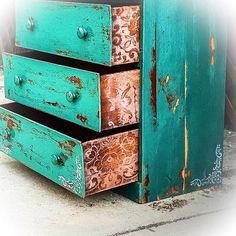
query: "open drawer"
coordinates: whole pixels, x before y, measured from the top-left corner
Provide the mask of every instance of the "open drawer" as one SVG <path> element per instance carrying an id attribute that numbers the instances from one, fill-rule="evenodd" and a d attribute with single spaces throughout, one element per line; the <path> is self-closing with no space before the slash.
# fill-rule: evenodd
<path id="1" fill-rule="evenodd" d="M 132 130 L 119 129 L 121 130 L 103 132 L 101 134 L 81 128 L 73 124 L 16 103 L 5 104 L 0 106 L 0 150 L 41 174 L 76 194 L 83 197 L 120 186 L 134 182 L 138 180 L 138 130 L 134 126 Z"/>
<path id="2" fill-rule="evenodd" d="M 16 0 L 16 45 L 21 47 L 45 52 L 86 61 L 110 66 L 137 62 L 139 61 L 140 45 L 140 6 L 121 6 L 113 1 L 107 1 L 109 4 L 101 4 L 106 1 L 89 1 L 92 3 L 86 3 L 66 1 L 52 1 L 38 0 L 28 1 Z M 133 1 L 134 4 L 140 1 Z"/>
<path id="3" fill-rule="evenodd" d="M 118 66 L 115 68 L 109 68 L 104 66 L 94 65 L 71 59 L 55 56 L 49 54 L 32 52 L 21 55 L 3 54 L 3 59 L 5 82 L 5 89 L 7 98 L 22 104 L 45 112 L 87 128 L 100 132 L 102 131 L 134 124 L 139 122 L 139 96 L 140 70 L 135 68 L 131 65 L 127 66 Z"/>

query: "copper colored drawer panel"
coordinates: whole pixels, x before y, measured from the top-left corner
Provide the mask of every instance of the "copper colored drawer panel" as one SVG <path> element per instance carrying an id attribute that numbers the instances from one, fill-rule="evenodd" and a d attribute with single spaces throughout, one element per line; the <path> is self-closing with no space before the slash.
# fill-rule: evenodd
<path id="1" fill-rule="evenodd" d="M 138 130 L 127 132 L 100 139 L 94 141 L 90 141 L 83 144 L 84 154 L 85 175 L 86 179 L 85 181 L 86 185 L 86 195 L 91 195 L 105 190 L 124 185 L 130 183 L 138 181 Z"/>
<path id="2" fill-rule="evenodd" d="M 140 44 L 140 6 L 130 6 L 128 7 L 118 7 L 112 9 L 113 25 L 113 30 L 112 35 L 113 33 L 112 59 L 113 65 L 126 64 L 128 63 L 139 62 Z"/>
<path id="3" fill-rule="evenodd" d="M 101 85 L 102 123 L 102 130 L 105 130 L 118 127 L 134 124 L 139 122 L 139 100 L 140 74 L 140 70 L 134 70 L 118 73 L 101 76 Z"/>

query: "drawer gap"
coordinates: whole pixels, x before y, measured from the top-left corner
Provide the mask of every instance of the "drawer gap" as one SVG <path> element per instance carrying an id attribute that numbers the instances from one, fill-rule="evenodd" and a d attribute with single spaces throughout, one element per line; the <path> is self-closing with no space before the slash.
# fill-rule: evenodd
<path id="1" fill-rule="evenodd" d="M 43 112 L 34 109 L 29 107 L 27 107 L 18 103 L 10 103 L 6 104 L 0 105 L 0 107 L 4 108 L 12 112 L 16 113 L 33 121 L 34 122 L 39 123 L 52 129 L 76 139 L 80 140 L 81 142 L 85 142 L 106 137 L 124 132 L 130 131 L 138 128 L 138 124 L 123 127 L 105 131 L 98 133 L 94 131 L 84 128 L 72 123 Z"/>
<path id="2" fill-rule="evenodd" d="M 28 52 L 23 52 L 15 53 L 15 55 L 27 57 L 32 59 L 60 65 L 65 66 L 71 67 L 76 69 L 80 69 L 84 70 L 98 73 L 101 75 L 103 75 L 128 71 L 140 68 L 139 63 L 135 63 L 120 65 L 109 67 L 88 62 L 82 61 L 76 59 L 60 56 L 50 54 L 37 51 L 30 51 Z"/>
<path id="3" fill-rule="evenodd" d="M 83 3 L 100 4 L 104 4 L 110 5 L 113 7 L 130 6 L 135 5 L 141 5 L 142 1 L 143 0 L 128 0 L 130 1 L 124 0 L 53 0 L 56 1 L 70 2 Z"/>

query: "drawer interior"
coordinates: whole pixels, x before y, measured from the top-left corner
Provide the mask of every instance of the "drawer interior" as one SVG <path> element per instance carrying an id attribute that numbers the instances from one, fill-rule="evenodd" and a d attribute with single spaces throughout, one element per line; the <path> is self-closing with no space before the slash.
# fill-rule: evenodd
<path id="1" fill-rule="evenodd" d="M 97 139 L 99 139 L 112 135 L 118 134 L 120 133 L 129 131 L 138 128 L 137 124 L 120 128 L 104 131 L 100 133 L 84 128 L 72 123 L 53 116 L 51 115 L 17 103 L 7 103 L 9 104 L 4 104 L 0 106 L 1 107 L 18 114 L 31 120 L 37 123 L 39 123 L 52 129 L 64 134 L 81 141 L 81 142 L 85 142 Z"/>

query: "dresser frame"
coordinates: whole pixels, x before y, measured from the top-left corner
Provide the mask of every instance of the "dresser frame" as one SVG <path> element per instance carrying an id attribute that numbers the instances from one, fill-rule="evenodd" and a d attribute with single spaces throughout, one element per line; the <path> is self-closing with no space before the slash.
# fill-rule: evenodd
<path id="1" fill-rule="evenodd" d="M 222 180 L 224 125 L 224 108 L 226 61 L 226 26 L 222 11 L 216 7 L 214 1 L 186 0 L 143 0 L 142 60 L 141 64 L 142 72 L 141 88 L 140 147 L 139 182 L 121 188 L 118 192 L 139 203 L 145 203 L 195 191 L 221 184 Z"/>
<path id="2" fill-rule="evenodd" d="M 221 184 L 222 180 L 224 125 L 224 107 L 226 63 L 226 24 L 223 15 L 222 9 L 214 8 L 214 0 L 203 1 L 199 0 L 142 0 L 142 52 L 140 65 L 141 69 L 140 134 L 139 182 L 121 187 L 117 191 L 121 194 L 139 203 L 145 203 L 195 191 Z M 81 0 L 87 2 L 91 0 Z"/>

